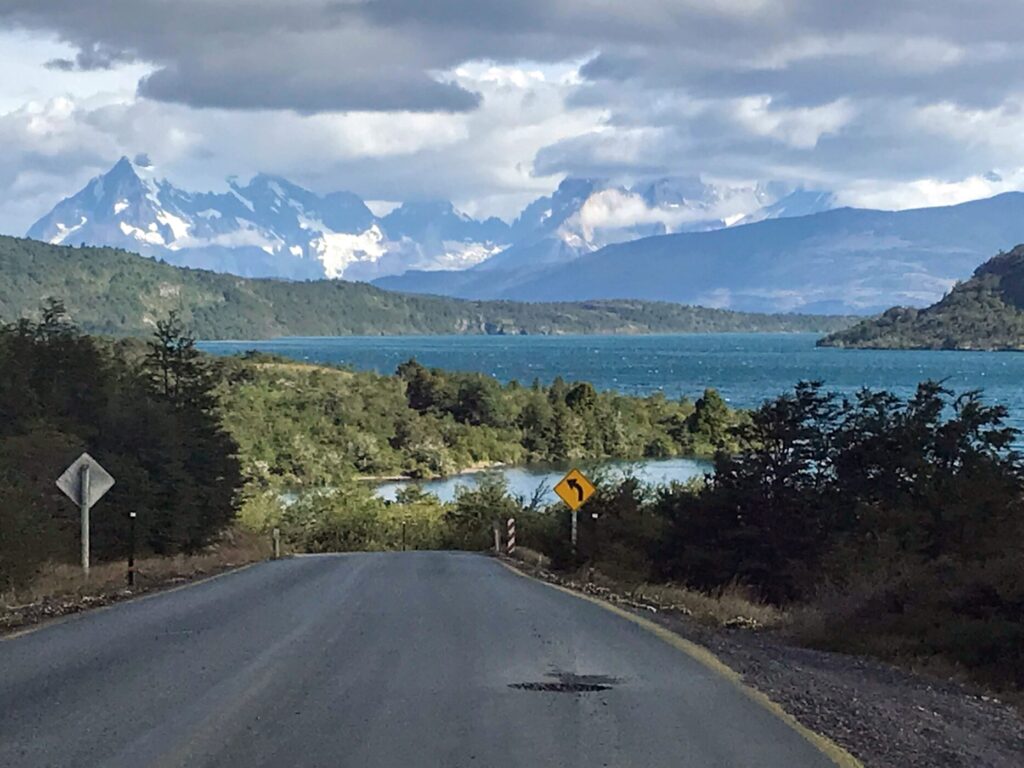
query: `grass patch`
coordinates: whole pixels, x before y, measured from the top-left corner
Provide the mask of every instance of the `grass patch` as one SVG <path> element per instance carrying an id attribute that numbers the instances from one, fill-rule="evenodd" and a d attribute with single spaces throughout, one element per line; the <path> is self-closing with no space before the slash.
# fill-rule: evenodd
<path id="1" fill-rule="evenodd" d="M 524 563 L 546 570 L 550 569 L 551 565 L 551 559 L 547 556 L 541 553 L 531 549 L 517 545 L 515 550 L 511 557 Z"/>
<path id="2" fill-rule="evenodd" d="M 740 585 L 732 584 L 710 593 L 703 592 L 672 584 L 643 584 L 632 591 L 633 598 L 666 610 L 681 610 L 702 623 L 714 626 L 745 626 L 749 628 L 779 628 L 787 623 L 787 615 L 783 610 L 759 600 L 750 590 Z"/>

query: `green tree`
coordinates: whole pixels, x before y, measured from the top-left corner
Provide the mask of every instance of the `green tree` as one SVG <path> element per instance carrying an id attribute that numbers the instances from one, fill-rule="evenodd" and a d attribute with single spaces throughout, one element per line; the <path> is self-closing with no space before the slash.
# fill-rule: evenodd
<path id="1" fill-rule="evenodd" d="M 0 557 L 0 581 L 23 580 L 42 559 L 73 559 L 76 554 L 78 509 L 55 490 L 53 481 L 77 455 L 86 449 L 118 479 L 93 518 L 93 551 L 98 561 L 124 555 L 127 544 L 129 510 L 137 513 L 140 537 L 146 549 L 158 553 L 188 551 L 208 543 L 232 520 L 241 479 L 235 455 L 238 446 L 222 431 L 215 415 L 200 408 L 195 397 L 175 404 L 153 390 L 134 358 L 116 345 L 83 335 L 69 322 L 59 302 L 49 301 L 43 308 L 41 322 L 26 320 L 0 329 L 0 461 L 7 482 L 0 490 L 0 531 L 18 530 L 22 542 L 34 542 L 15 556 Z"/>
<path id="2" fill-rule="evenodd" d="M 155 391 L 177 407 L 186 406 L 207 410 L 213 407 L 214 401 L 212 393 L 216 384 L 206 360 L 196 346 L 196 339 L 185 327 L 177 311 L 172 311 L 166 320 L 159 320 L 149 344 L 149 351 L 144 360 Z"/>
<path id="3" fill-rule="evenodd" d="M 690 432 L 700 436 L 705 441 L 716 447 L 721 447 L 726 441 L 730 424 L 730 413 L 727 405 L 716 389 L 709 388 L 704 390 L 703 396 L 697 400 L 695 407 L 688 424 Z"/>
<path id="4" fill-rule="evenodd" d="M 521 510 L 521 505 L 508 492 L 507 482 L 503 476 L 491 472 L 478 476 L 475 486 L 464 485 L 457 488 L 455 501 L 446 515 L 451 537 L 450 545 L 475 550 L 487 549 L 493 543 L 493 525 L 505 526 L 508 517 L 515 517 Z"/>

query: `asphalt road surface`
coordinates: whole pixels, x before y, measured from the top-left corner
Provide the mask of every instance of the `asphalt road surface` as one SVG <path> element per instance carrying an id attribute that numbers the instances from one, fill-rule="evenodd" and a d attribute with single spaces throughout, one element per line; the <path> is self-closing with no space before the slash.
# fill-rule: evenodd
<path id="1" fill-rule="evenodd" d="M 595 604 L 518 575 L 487 557 L 458 553 L 393 553 L 305 557 L 266 563 L 182 589 L 84 614 L 0 643 L 0 766 L 131 766 L 283 766 L 434 767 L 579 766 L 805 768 L 834 765 L 812 743 L 724 678 L 647 630 Z"/>

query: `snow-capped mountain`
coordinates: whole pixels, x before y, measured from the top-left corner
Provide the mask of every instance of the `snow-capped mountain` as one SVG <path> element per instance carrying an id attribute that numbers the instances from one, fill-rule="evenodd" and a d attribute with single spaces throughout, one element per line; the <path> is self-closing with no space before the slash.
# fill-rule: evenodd
<path id="1" fill-rule="evenodd" d="M 808 214 L 833 207 L 833 198 L 829 193 L 786 189 L 776 184 L 737 186 L 715 185 L 693 177 L 664 178 L 625 187 L 594 179 L 566 178 L 553 193 L 530 203 L 510 225 L 495 217 L 480 221 L 460 212 L 448 201 L 406 202 L 383 217 L 376 216 L 357 195 L 345 191 L 319 195 L 277 176 L 258 174 L 243 186 L 232 179 L 226 192 L 190 193 L 160 179 L 146 156 L 138 156 L 134 162 L 124 158 L 34 224 L 27 236 L 55 243 L 79 243 L 122 247 L 175 264 L 249 276 L 298 279 L 339 278 L 366 280 L 409 274 L 402 284 L 415 291 L 442 281 L 455 281 L 454 272 L 510 273 L 518 280 L 549 266 L 570 261 L 609 245 L 655 235 L 712 230 L 765 219 Z"/>
<path id="2" fill-rule="evenodd" d="M 773 216 L 750 224 L 642 238 L 607 246 L 566 263 L 554 263 L 532 271 L 471 269 L 458 272 L 412 272 L 375 281 L 381 288 L 409 292 L 446 294 L 462 298 L 534 301 L 578 301 L 608 299 L 663 301 L 752 312 L 875 313 L 892 306 L 927 306 L 939 299 L 989 253 L 1024 240 L 1024 192 L 1012 192 L 952 206 L 894 211 L 841 208 L 799 216 L 785 215 L 796 208 L 799 197 L 771 212 Z"/>
<path id="3" fill-rule="evenodd" d="M 380 224 L 388 239 L 388 253 L 380 264 L 387 274 L 401 273 L 409 269 L 446 270 L 461 270 L 483 262 L 502 250 L 510 241 L 509 227 L 503 220 L 493 217 L 480 222 L 459 211 L 449 201 L 406 202 L 380 219 Z"/>
<path id="4" fill-rule="evenodd" d="M 738 223 L 746 224 L 764 220 L 804 216 L 831 210 L 837 206 L 835 195 L 830 192 L 815 190 L 798 189 L 761 208 L 743 217 Z"/>
<path id="5" fill-rule="evenodd" d="M 512 245 L 476 267 L 480 271 L 514 268 L 530 270 L 572 259 L 598 248 L 585 233 L 580 218 L 580 211 L 590 198 L 602 187 L 601 182 L 589 179 L 569 178 L 561 182 L 552 195 L 539 198 L 525 208 L 510 227 L 510 240 Z"/>
<path id="6" fill-rule="evenodd" d="M 744 186 L 715 185 L 694 177 L 669 177 L 643 182 L 628 188 L 593 179 L 569 178 L 563 181 L 552 195 L 540 198 L 526 207 L 510 228 L 510 247 L 477 266 L 473 271 L 512 270 L 527 272 L 575 259 L 609 245 L 657 235 L 714 230 L 765 219 L 804 215 L 834 208 L 834 198 L 830 193 L 795 190 L 773 183 Z"/>
<path id="7" fill-rule="evenodd" d="M 279 177 L 259 173 L 244 187 L 231 180 L 227 193 L 188 193 L 159 178 L 143 156 L 134 162 L 122 157 L 108 173 L 92 179 L 80 192 L 62 202 L 32 226 L 27 236 L 55 243 L 82 243 L 123 247 L 179 265 L 204 268 L 247 276 L 269 276 L 295 279 L 340 278 L 367 280 L 412 269 L 424 270 L 462 268 L 476 264 L 507 245 L 508 226 L 494 218 L 481 223 L 455 210 L 449 203 L 406 204 L 382 219 L 375 216 L 358 196 L 344 191 L 320 196 Z"/>

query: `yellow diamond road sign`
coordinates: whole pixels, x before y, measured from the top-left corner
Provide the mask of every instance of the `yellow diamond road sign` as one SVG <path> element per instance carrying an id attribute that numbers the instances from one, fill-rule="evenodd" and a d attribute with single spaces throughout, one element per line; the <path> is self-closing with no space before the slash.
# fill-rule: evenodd
<path id="1" fill-rule="evenodd" d="M 554 488 L 557 495 L 573 510 L 578 509 L 596 490 L 593 484 L 577 469 L 572 469 Z"/>

